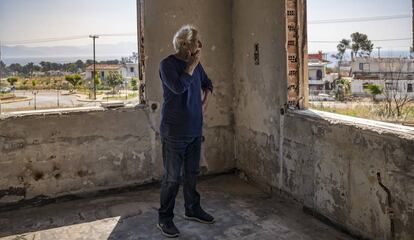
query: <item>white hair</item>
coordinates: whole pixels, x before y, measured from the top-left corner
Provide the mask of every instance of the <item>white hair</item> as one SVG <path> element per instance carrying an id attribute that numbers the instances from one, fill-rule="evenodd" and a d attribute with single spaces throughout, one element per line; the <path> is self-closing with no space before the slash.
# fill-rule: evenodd
<path id="1" fill-rule="evenodd" d="M 190 25 L 183 25 L 175 34 L 173 40 L 173 45 L 176 52 L 179 52 L 182 48 L 185 42 L 186 44 L 190 43 L 190 41 L 194 39 L 198 32 L 194 26 Z"/>

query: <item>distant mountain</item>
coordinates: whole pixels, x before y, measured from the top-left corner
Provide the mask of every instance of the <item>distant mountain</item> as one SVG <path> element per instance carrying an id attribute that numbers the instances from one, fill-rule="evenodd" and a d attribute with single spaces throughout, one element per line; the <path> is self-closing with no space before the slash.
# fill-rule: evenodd
<path id="1" fill-rule="evenodd" d="M 22 45 L 16 46 L 3 46 L 2 51 L 3 59 L 12 58 L 48 58 L 65 57 L 88 56 L 88 55 L 92 56 L 92 45 L 78 46 L 64 46 L 42 47 L 30 47 Z M 127 56 L 132 54 L 132 52 L 137 52 L 137 44 L 133 42 L 123 42 L 125 43 L 109 44 L 96 44 L 96 56 Z"/>
<path id="2" fill-rule="evenodd" d="M 401 51 L 395 50 L 397 51 L 381 51 L 381 57 L 384 58 L 400 58 L 398 57 L 409 58 L 410 56 L 410 52 L 408 51 Z M 331 63 L 327 65 L 330 67 L 334 67 L 337 63 L 339 61 L 332 56 L 333 55 L 334 55 L 338 52 L 325 52 L 326 55 L 327 53 L 327 60 Z M 351 59 L 351 55 L 349 52 L 345 55 L 344 60 L 345 61 L 350 61 Z M 376 58 L 378 57 L 377 53 L 375 50 L 370 57 Z"/>

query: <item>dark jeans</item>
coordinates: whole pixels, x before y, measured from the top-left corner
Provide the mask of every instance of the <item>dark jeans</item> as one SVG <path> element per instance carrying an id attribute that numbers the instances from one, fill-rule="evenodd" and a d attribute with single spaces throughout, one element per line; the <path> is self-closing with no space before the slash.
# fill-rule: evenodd
<path id="1" fill-rule="evenodd" d="M 185 211 L 190 214 L 200 208 L 200 196 L 196 189 L 196 183 L 199 172 L 199 168 L 201 149 L 201 143 L 202 137 L 177 137 L 167 136 L 162 138 L 162 147 L 163 157 L 164 173 L 161 186 L 159 218 L 159 222 L 171 221 L 174 216 L 174 210 L 175 200 L 179 189 L 179 185 L 183 184 L 183 189 L 185 205 Z"/>

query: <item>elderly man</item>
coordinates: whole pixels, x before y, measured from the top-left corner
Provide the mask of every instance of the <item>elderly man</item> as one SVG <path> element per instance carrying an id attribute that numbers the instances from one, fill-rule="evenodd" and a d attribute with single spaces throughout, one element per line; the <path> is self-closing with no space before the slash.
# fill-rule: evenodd
<path id="1" fill-rule="evenodd" d="M 163 59 L 160 65 L 160 76 L 162 83 L 164 101 L 163 105 L 160 129 L 162 144 L 164 174 L 161 187 L 159 217 L 159 222 L 157 226 L 166 237 L 178 237 L 180 233 L 173 222 L 175 201 L 179 188 L 179 184 L 182 183 L 185 203 L 185 219 L 198 221 L 198 222 L 210 224 L 214 222 L 214 218 L 203 210 L 200 205 L 200 196 L 196 189 L 196 182 L 199 170 L 202 135 L 203 113 L 206 109 L 209 97 L 213 89 L 212 82 L 207 76 L 200 62 L 202 44 L 197 30 L 189 25 L 185 25 L 174 36 L 173 43 L 176 53 Z"/>

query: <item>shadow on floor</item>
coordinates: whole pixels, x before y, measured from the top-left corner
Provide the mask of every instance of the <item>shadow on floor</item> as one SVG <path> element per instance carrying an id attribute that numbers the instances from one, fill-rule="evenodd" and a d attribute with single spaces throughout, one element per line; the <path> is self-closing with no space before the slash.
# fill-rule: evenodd
<path id="1" fill-rule="evenodd" d="M 182 193 L 180 193 L 177 201 L 175 222 L 181 233 L 180 239 L 278 239 L 318 239 L 353 239 L 348 236 L 303 213 L 300 207 L 294 203 L 275 198 L 271 198 L 256 188 L 243 182 L 233 175 L 224 175 L 201 181 L 199 188 L 202 195 L 202 204 L 205 210 L 215 216 L 217 222 L 211 226 L 185 220 L 182 216 L 184 212 Z M 31 239 L 52 240 L 97 239 L 126 240 L 149 239 L 164 239 L 156 227 L 159 192 L 158 188 L 149 189 L 96 198 L 77 200 L 69 202 L 53 204 L 41 207 L 23 209 L 4 213 L 0 213 L 0 240 Z"/>

